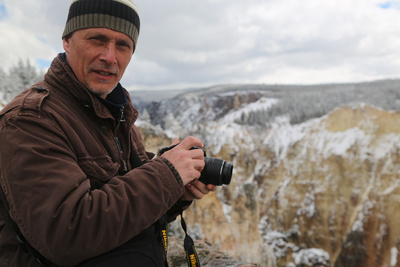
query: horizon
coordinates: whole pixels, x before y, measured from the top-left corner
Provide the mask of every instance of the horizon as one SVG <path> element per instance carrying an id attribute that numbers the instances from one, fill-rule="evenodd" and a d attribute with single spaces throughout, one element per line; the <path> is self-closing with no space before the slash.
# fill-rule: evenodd
<path id="1" fill-rule="evenodd" d="M 221 84 L 305 84 L 348 83 L 400 78 L 400 21 L 398 17 L 400 13 L 400 1 L 360 0 L 340 0 L 333 2 L 307 0 L 299 2 L 295 0 L 249 0 L 245 2 L 238 0 L 207 0 L 200 2 L 149 0 L 135 0 L 142 23 L 137 49 L 121 83 L 129 90 L 164 90 L 208 87 Z M 0 0 L 0 58 L 3 70 L 7 70 L 21 60 L 28 60 L 37 68 L 46 69 L 57 54 L 63 52 L 61 36 L 67 16 L 70 0 L 49 1 Z"/>

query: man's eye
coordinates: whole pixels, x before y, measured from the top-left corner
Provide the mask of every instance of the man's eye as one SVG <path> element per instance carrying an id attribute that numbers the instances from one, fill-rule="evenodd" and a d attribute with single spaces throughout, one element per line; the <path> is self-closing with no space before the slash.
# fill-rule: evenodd
<path id="1" fill-rule="evenodd" d="M 117 45 L 122 48 L 125 49 L 131 49 L 131 48 L 130 44 L 123 42 L 119 43 Z"/>
<path id="2" fill-rule="evenodd" d="M 89 40 L 91 40 L 95 42 L 103 42 L 104 40 L 103 41 L 104 38 L 94 36 L 94 37 L 89 38 Z"/>

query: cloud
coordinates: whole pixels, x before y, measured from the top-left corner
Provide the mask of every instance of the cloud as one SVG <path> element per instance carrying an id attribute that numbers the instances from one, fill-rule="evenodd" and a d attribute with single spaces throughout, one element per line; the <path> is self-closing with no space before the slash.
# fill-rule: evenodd
<path id="1" fill-rule="evenodd" d="M 36 64 L 37 67 L 44 67 L 37 64 L 39 58 L 51 61 L 57 53 L 62 51 L 61 42 L 61 35 L 60 31 L 61 25 L 59 8 L 68 7 L 68 3 L 57 3 L 60 1 L 48 1 L 50 2 L 19 0 L 21 1 L 4 0 L 4 5 L 7 11 L 7 15 L 6 19 L 0 20 L 0 60 L 2 69 L 7 70 L 17 64 L 20 59 L 24 61 L 28 59 L 32 64 Z M 67 11 L 64 9 L 62 17 L 66 17 Z"/>
<path id="2" fill-rule="evenodd" d="M 131 89 L 158 88 L 177 88 L 207 86 L 225 83 L 276 83 L 303 84 L 333 82 L 348 82 L 400 77 L 400 31 L 399 10 L 395 8 L 398 1 L 385 2 L 373 0 L 341 0 L 331 1 L 309 0 L 205 0 L 201 1 L 175 0 L 136 0 L 141 20 L 141 29 L 137 49 L 123 79 L 123 84 Z M 38 58 L 49 62 L 57 53 L 62 51 L 61 35 L 68 12 L 69 0 L 51 1 L 3 0 L 7 11 L 7 18 L 0 20 L 0 58 L 4 68 L 16 63 L 19 58 L 31 58 L 32 62 L 39 63 Z M 7 35 L 7 43 L 3 37 Z"/>
<path id="3" fill-rule="evenodd" d="M 398 13 L 387 13 L 378 8 L 375 1 L 296 1 L 292 0 L 276 1 L 205 1 L 193 3 L 186 1 L 183 6 L 168 7 L 172 2 L 161 4 L 160 8 L 151 12 L 150 16 L 155 16 L 149 32 L 145 27 L 139 43 L 137 65 L 141 65 L 144 55 L 148 66 L 152 65 L 157 66 L 156 76 L 166 85 L 171 78 L 186 83 L 193 83 L 197 80 L 210 84 L 236 82 L 295 83 L 312 83 L 367 80 L 399 76 L 398 50 L 400 25 L 395 23 Z M 142 78 L 138 82 L 143 84 L 156 83 L 156 79 L 146 80 L 148 76 L 138 74 Z M 395 66 L 391 71 L 386 68 L 386 73 L 377 71 L 384 68 L 382 64 Z M 173 10 L 174 16 L 168 14 L 168 10 Z M 144 6 L 146 12 L 150 13 L 151 9 Z M 174 4 L 183 4 L 180 0 Z M 391 61 L 385 61 L 391 56 Z"/>

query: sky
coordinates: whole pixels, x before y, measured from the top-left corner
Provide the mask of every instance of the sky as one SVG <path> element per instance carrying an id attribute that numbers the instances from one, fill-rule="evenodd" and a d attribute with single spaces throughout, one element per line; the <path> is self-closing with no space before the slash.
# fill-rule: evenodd
<path id="1" fill-rule="evenodd" d="M 400 1 L 369 0 L 170 0 L 134 0 L 138 8 L 141 21 L 140 35 L 136 51 L 121 83 L 129 90 L 150 90 L 200 88 L 224 84 L 307 84 L 357 82 L 400 77 Z M 70 0 L 0 0 L 0 68 L 6 71 L 17 64 L 19 60 L 30 62 L 39 68 L 47 69 L 55 56 L 63 50 L 61 37 L 67 17 Z"/>

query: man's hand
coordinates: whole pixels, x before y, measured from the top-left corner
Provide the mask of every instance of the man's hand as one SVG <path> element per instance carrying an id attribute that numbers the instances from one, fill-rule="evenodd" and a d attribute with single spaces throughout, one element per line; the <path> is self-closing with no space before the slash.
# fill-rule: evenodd
<path id="1" fill-rule="evenodd" d="M 192 137 L 186 137 L 180 144 L 178 138 L 175 138 L 171 146 L 176 145 L 175 147 L 163 153 L 161 156 L 169 160 L 173 164 L 175 168 L 178 172 L 185 186 L 192 182 L 200 177 L 202 169 L 203 169 L 205 164 L 204 159 L 204 153 L 201 149 L 197 149 L 189 150 L 195 146 L 202 148 L 203 146 L 202 142 L 198 138 Z M 199 195 L 198 191 L 196 194 Z"/>
<path id="2" fill-rule="evenodd" d="M 191 201 L 197 199 L 201 199 L 208 193 L 216 191 L 216 186 L 211 184 L 207 185 L 197 180 L 194 180 L 194 181 L 186 185 L 186 187 L 184 195 L 182 196 L 182 200 L 187 201 Z"/>

